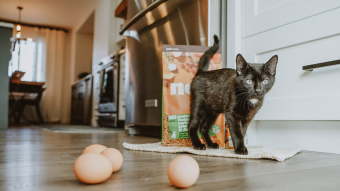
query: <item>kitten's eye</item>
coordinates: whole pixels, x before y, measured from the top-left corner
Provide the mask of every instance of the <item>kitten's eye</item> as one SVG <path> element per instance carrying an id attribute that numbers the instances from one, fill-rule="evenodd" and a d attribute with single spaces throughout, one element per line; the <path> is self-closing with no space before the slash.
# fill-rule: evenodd
<path id="1" fill-rule="evenodd" d="M 246 80 L 246 82 L 249 86 L 250 85 L 253 83 L 252 80 L 248 80 L 250 79 Z"/>
<path id="2" fill-rule="evenodd" d="M 269 83 L 268 79 L 266 79 L 261 82 L 265 85 Z"/>

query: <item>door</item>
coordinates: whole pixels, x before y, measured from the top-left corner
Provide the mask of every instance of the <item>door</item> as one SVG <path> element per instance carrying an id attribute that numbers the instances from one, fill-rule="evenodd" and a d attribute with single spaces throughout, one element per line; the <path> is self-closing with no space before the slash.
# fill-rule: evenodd
<path id="1" fill-rule="evenodd" d="M 7 128 L 8 124 L 8 83 L 9 85 L 8 78 L 8 65 L 11 57 L 10 53 L 11 45 L 10 39 L 12 35 L 12 29 L 10 28 L 0 27 L 0 85 L 1 89 L 0 94 L 0 129 L 3 128 Z"/>
<path id="2" fill-rule="evenodd" d="M 279 55 L 279 60 L 275 85 L 266 97 L 264 105 L 256 117 L 257 120 L 340 120 L 340 114 L 338 110 L 340 106 L 340 90 L 339 86 L 340 82 L 340 66 L 333 66 L 315 70 L 311 72 L 302 70 L 302 66 L 317 63 L 340 59 L 340 24 L 336 24 L 340 18 L 340 0 L 329 0 L 325 1 L 315 0 L 256 0 L 238 1 L 232 0 L 229 8 L 239 8 L 238 11 L 232 10 L 230 14 L 234 14 L 227 20 L 236 21 L 233 26 L 227 25 L 235 28 L 233 35 L 227 38 L 237 38 L 232 42 L 236 42 L 230 55 L 234 56 L 237 52 L 241 52 L 249 62 L 263 62 L 275 54 Z M 235 31 L 240 31 L 236 35 Z"/>

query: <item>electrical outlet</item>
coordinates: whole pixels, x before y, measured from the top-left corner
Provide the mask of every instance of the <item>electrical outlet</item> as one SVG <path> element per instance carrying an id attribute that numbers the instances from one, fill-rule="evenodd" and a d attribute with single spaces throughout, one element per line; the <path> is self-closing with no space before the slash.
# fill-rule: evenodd
<path id="1" fill-rule="evenodd" d="M 158 106 L 158 100 L 156 99 L 149 99 L 145 100 L 145 107 L 153 107 L 157 108 Z"/>

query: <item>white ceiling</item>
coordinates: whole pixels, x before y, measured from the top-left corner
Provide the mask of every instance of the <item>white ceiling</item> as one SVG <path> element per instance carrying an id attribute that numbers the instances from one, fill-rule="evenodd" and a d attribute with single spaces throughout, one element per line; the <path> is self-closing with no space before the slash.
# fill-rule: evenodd
<path id="1" fill-rule="evenodd" d="M 40 24 L 46 24 L 64 27 L 71 29 L 77 27 L 81 22 L 85 21 L 86 17 L 89 16 L 99 0 L 0 0 L 0 18 L 6 19 L 17 20 L 18 18 L 18 12 L 16 8 L 20 2 L 24 8 L 22 12 L 22 22 L 26 22 Z"/>

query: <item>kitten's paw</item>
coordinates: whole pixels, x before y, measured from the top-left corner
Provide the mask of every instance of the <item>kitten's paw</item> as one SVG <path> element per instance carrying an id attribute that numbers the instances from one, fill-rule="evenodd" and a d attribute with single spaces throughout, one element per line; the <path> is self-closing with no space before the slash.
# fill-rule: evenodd
<path id="1" fill-rule="evenodd" d="M 210 148 L 214 148 L 215 149 L 219 148 L 219 145 L 216 143 L 211 143 L 213 144 L 208 144 L 209 149 Z"/>
<path id="2" fill-rule="evenodd" d="M 243 155 L 247 155 L 248 153 L 248 151 L 246 147 L 244 146 L 242 147 L 240 147 L 235 150 L 235 153 L 238 154 Z"/>
<path id="3" fill-rule="evenodd" d="M 197 150 L 206 150 L 206 146 L 203 144 L 199 144 L 201 145 L 194 145 L 193 148 Z"/>

